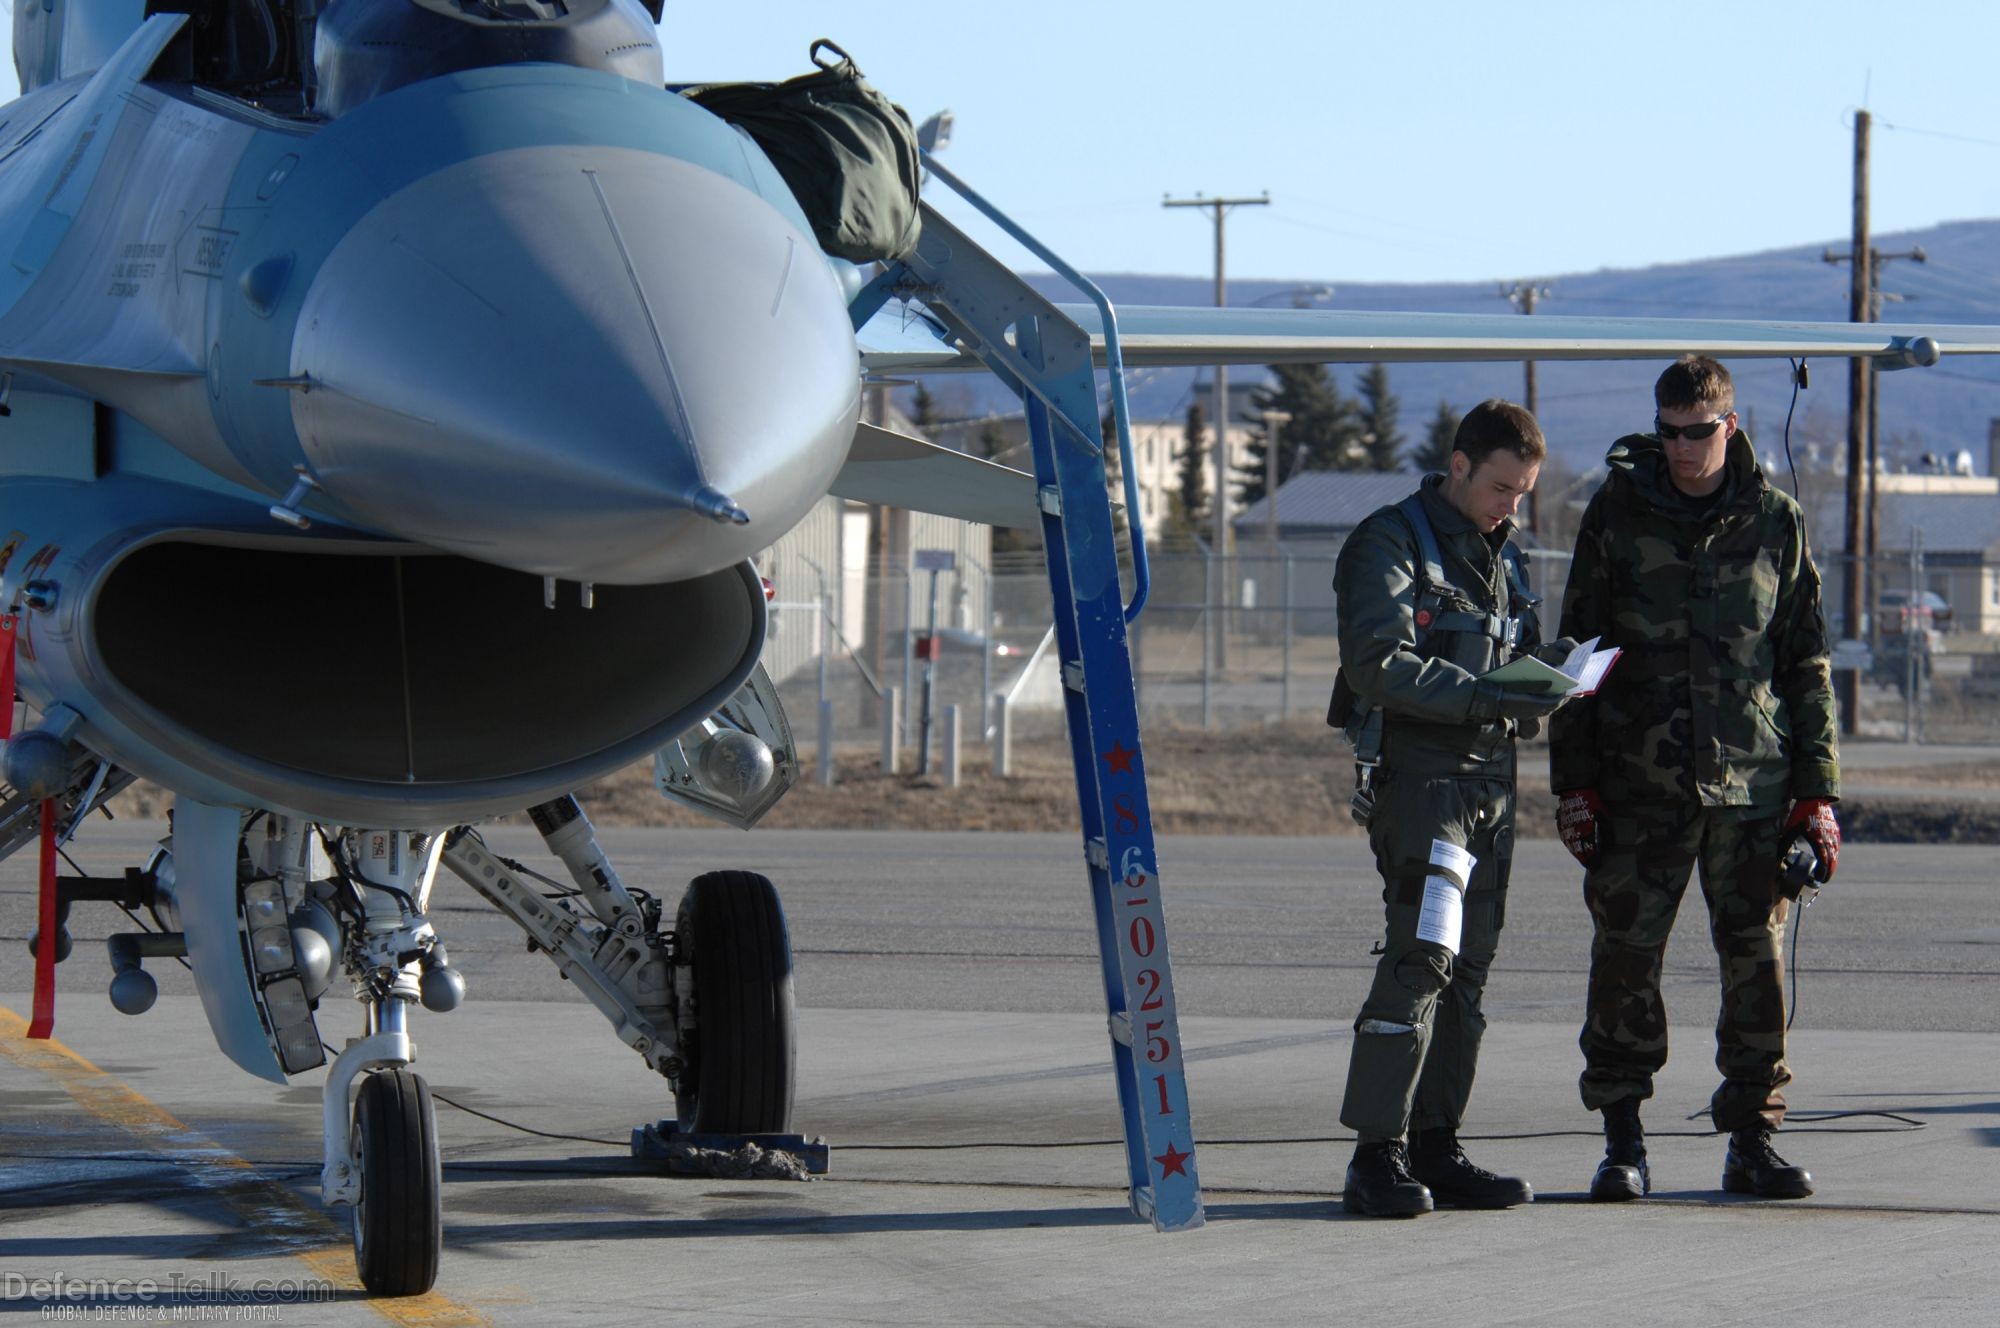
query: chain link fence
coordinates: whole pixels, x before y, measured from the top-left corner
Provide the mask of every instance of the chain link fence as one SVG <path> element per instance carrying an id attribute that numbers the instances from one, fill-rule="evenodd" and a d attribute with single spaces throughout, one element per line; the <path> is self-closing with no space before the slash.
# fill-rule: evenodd
<path id="1" fill-rule="evenodd" d="M 933 716 L 957 705 L 964 740 L 975 744 L 992 731 L 995 695 L 1006 695 L 1012 716 L 1036 730 L 1060 731 L 1062 702 L 1059 664 L 1052 644 L 1050 592 L 1038 554 L 997 556 L 991 566 L 963 557 L 947 572 L 877 567 L 838 586 L 796 569 L 778 569 L 767 658 L 805 747 L 815 742 L 819 701 L 831 702 L 836 744 L 874 743 L 880 738 L 882 696 L 896 688 L 908 748 L 920 742 L 927 674 Z M 1241 728 L 1323 713 L 1339 663 L 1333 581 L 1337 544 L 1222 559 L 1195 552 L 1153 554 L 1151 600 L 1130 634 L 1142 720 L 1188 727 Z M 1937 743 L 2000 741 L 2000 565 L 1916 553 L 1856 562 L 1865 606 L 1856 632 L 1845 629 L 1847 561 L 1821 558 L 1830 638 L 1849 641 L 1836 654 L 1837 683 L 1855 690 L 1850 717 L 1861 737 Z M 1567 552 L 1530 550 L 1530 583 L 1544 602 L 1544 630 L 1553 636 L 1568 571 Z M 925 659 L 925 640 L 935 637 L 936 658 Z"/>

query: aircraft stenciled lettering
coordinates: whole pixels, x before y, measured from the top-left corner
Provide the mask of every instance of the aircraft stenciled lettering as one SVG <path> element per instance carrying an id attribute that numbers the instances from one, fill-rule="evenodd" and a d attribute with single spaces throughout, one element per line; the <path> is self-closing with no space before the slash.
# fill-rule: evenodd
<path id="1" fill-rule="evenodd" d="M 662 1081 L 675 1119 L 643 1126 L 635 1151 L 745 1137 L 811 1155 L 792 1127 L 796 1056 L 791 941 L 775 885 L 755 872 L 688 863 L 678 899 L 654 879 L 628 886 L 599 843 L 575 791 L 648 757 L 666 797 L 748 830 L 805 768 L 765 652 L 774 619 L 756 561 L 830 498 L 1038 531 L 1043 539 L 1134 1211 L 1164 1232 L 1204 1222 L 1127 630 L 1151 585 L 1134 464 L 1118 519 L 1106 486 L 1103 382 L 1121 439 L 1129 433 L 1123 365 L 1370 363 L 1388 359 L 1657 359 L 1669 345 L 1747 356 L 1857 356 L 1909 368 L 1948 353 L 2000 354 L 2000 329 L 1506 317 L 1261 309 L 1116 309 L 1078 274 L 1090 305 L 1055 305 L 916 194 L 920 185 L 978 197 L 888 115 L 889 152 L 911 178 L 876 235 L 856 240 L 816 186 L 863 181 L 785 175 L 786 152 L 664 84 L 655 0 L 570 6 L 263 0 L 259 10 L 38 0 L 13 6 L 24 100 L 0 118 L 50 137 L 0 158 L 0 217 L 17 237 L 0 295 L 0 452 L 0 595 L 15 618 L 24 732 L 5 745 L 0 857 L 74 831 L 142 773 L 173 798 L 170 838 L 120 885 L 180 931 L 112 936 L 114 1007 L 140 1015 L 159 994 L 143 958 L 183 954 L 218 1053 L 263 1080 L 321 1083 L 321 1201 L 351 1210 L 360 1281 L 374 1295 L 429 1291 L 444 1255 L 440 1143 L 410 1024 L 457 1009 L 467 992 L 429 903 L 438 871 L 450 871 L 522 932 Z M 859 422 L 866 383 L 943 368 L 989 369 L 1022 400 L 1034 474 Z M 488 850 L 479 825 L 524 813 L 569 880 L 557 884 Z M 39 900 L 46 918 L 88 893 L 48 868 Z M 321 1036 L 321 1009 L 353 1015 L 361 1037 Z M 181 295 L 180 272 L 222 283 Z"/>
<path id="2" fill-rule="evenodd" d="M 219 273 L 235 238 L 234 232 L 203 227 L 198 235 L 193 261 L 193 270 L 206 275 L 215 275 Z"/>
<path id="3" fill-rule="evenodd" d="M 110 267 L 111 282 L 106 293 L 118 298 L 129 298 L 140 293 L 143 283 L 153 280 L 161 269 L 160 260 L 166 257 L 169 247 L 162 243 L 131 243 L 123 246 L 116 261 Z"/>

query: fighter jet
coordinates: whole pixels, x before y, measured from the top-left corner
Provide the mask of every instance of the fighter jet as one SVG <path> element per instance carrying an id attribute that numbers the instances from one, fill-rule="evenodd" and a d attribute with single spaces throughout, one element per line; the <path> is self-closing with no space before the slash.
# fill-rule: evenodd
<path id="1" fill-rule="evenodd" d="M 669 792 L 748 826 L 797 773 L 788 727 L 760 659 L 767 597 L 751 562 L 828 493 L 1045 531 L 1136 1208 L 1165 1229 L 1201 1220 L 1123 626 L 1144 599 L 1121 597 L 1098 417 L 1108 385 L 1124 439 L 1124 364 L 1653 357 L 1665 354 L 1872 356 L 1890 367 L 2000 349 L 2000 330 L 1172 310 L 1051 305 L 926 205 L 917 239 L 868 260 L 829 252 L 824 224 L 758 138 L 663 82 L 653 0 L 39 0 L 14 6 L 20 98 L 0 112 L 0 668 L 28 717 L 5 747 L 0 854 L 42 843 L 34 1033 L 47 1036 L 68 908 L 93 898 L 153 909 L 162 928 L 112 937 L 114 1005 L 139 1014 L 157 995 L 146 961 L 185 957 L 221 1053 L 277 1083 L 328 1065 L 318 1014 L 344 979 L 361 1023 L 325 1073 L 324 1199 L 352 1209 L 358 1272 L 371 1292 L 410 1295 L 434 1284 L 441 1250 L 439 1153 L 429 1091 L 411 1067 L 410 1009 L 452 1010 L 466 991 L 427 906 L 437 872 L 450 869 L 518 924 L 672 1089 L 680 1129 L 749 1136 L 789 1130 L 793 1088 L 789 941 L 774 886 L 750 871 L 708 871 L 675 903 L 624 881 L 598 845 L 573 791 L 651 755 Z M 867 374 L 928 367 L 990 370 L 1022 394 L 1036 432 L 1036 473 L 1011 472 L 858 423 Z M 174 794 L 171 837 L 121 878 L 56 878 L 54 851 L 117 791 L 143 776 Z M 485 848 L 477 824 L 526 810 L 572 879 L 546 882 Z M 931 174 L 1011 223 L 934 161 Z"/>

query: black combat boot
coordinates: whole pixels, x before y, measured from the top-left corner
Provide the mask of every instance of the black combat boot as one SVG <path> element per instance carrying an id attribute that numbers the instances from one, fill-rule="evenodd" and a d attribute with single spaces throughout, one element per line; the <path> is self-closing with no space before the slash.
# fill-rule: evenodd
<path id="1" fill-rule="evenodd" d="M 1595 1201 L 1626 1201 L 1642 1197 L 1650 1191 L 1650 1174 L 1645 1151 L 1639 1099 L 1627 1096 L 1602 1109 L 1607 1147 L 1605 1158 L 1597 1169 L 1590 1188 L 1590 1198 Z"/>
<path id="2" fill-rule="evenodd" d="M 1443 1128 L 1418 1132 L 1410 1152 L 1411 1171 L 1430 1191 L 1436 1204 L 1467 1209 L 1502 1209 L 1533 1202 L 1533 1188 L 1523 1179 L 1498 1176 L 1470 1162 L 1460 1144 L 1453 1129 Z"/>
<path id="3" fill-rule="evenodd" d="M 1732 1132 L 1727 1150 L 1722 1184 L 1725 1191 L 1767 1198 L 1802 1198 L 1815 1192 L 1811 1177 L 1805 1168 L 1788 1164 L 1772 1146 L 1773 1129 L 1761 1124 Z"/>
<path id="4" fill-rule="evenodd" d="M 1411 1217 L 1432 1211 L 1434 1206 L 1431 1192 L 1412 1176 L 1404 1143 L 1399 1139 L 1375 1143 L 1359 1143 L 1346 1173 L 1343 1194 L 1343 1208 L 1348 1213 L 1380 1217 Z"/>

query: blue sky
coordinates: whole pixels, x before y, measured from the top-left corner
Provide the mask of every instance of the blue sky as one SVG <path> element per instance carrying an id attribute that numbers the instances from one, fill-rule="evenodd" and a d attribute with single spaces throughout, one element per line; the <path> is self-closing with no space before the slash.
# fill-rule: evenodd
<path id="1" fill-rule="evenodd" d="M 1954 0 L 1912 6 L 1780 0 L 1707 5 L 1640 0 L 1202 4 L 1174 0 L 964 5 L 880 0 L 856 7 L 769 0 L 745 7 L 670 3 L 663 29 L 670 79 L 781 78 L 803 70 L 806 44 L 824 34 L 848 47 L 871 80 L 920 118 L 944 106 L 957 115 L 949 165 L 1085 270 L 1207 274 L 1212 260 L 1206 212 L 1159 207 L 1163 194 L 1272 195 L 1271 207 L 1237 209 L 1227 224 L 1231 275 L 1337 281 L 1518 279 L 1845 240 L 1851 220 L 1852 110 L 1867 101 L 1875 117 L 1873 222 L 1878 233 L 2000 213 L 2000 7 Z"/>
<path id="2" fill-rule="evenodd" d="M 806 70 L 806 46 L 822 34 L 845 44 L 875 83 L 919 118 L 949 106 L 958 124 L 945 161 L 1078 266 L 1094 271 L 1208 274 L 1213 250 L 1205 211 L 1160 208 L 1162 195 L 1271 193 L 1272 206 L 1236 210 L 1228 226 L 1231 275 L 1313 281 L 1513 280 L 1844 240 L 1850 225 L 1851 110 L 1867 101 L 1876 116 L 1873 219 L 1878 233 L 2000 213 L 2000 9 L 1967 0 L 1901 6 L 1843 1 L 1746 0 L 1731 6 L 1620 0 L 1188 3 L 1111 0 L 972 5 L 875 0 L 863 6 L 769 0 L 743 5 L 669 3 L 663 34 L 670 80 L 780 79 Z"/>

